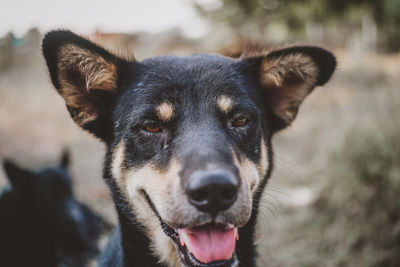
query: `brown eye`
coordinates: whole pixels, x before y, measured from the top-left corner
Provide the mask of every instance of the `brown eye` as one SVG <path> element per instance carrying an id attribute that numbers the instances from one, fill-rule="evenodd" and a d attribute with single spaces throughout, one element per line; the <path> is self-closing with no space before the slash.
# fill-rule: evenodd
<path id="1" fill-rule="evenodd" d="M 148 124 L 144 126 L 144 130 L 150 133 L 157 133 L 162 131 L 162 128 L 160 126 L 153 124 Z"/>
<path id="2" fill-rule="evenodd" d="M 248 122 L 248 119 L 244 117 L 240 116 L 242 117 L 238 117 L 233 120 L 231 124 L 234 127 L 241 127 L 245 126 Z"/>

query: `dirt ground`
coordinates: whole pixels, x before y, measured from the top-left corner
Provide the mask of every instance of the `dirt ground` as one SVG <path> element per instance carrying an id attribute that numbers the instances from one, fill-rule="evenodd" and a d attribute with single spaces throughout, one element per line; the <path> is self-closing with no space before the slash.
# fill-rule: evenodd
<path id="1" fill-rule="evenodd" d="M 275 150 L 276 168 L 266 191 L 259 223 L 261 266 L 307 266 L 306 261 L 301 264 L 296 263 L 296 254 L 303 250 L 287 244 L 300 244 L 303 239 L 316 244 L 322 240 L 309 240 L 307 232 L 287 233 L 287 226 L 295 222 L 299 216 L 308 216 L 301 211 L 313 201 L 326 174 L 329 159 L 327 153 L 342 143 L 346 130 L 357 124 L 373 124 L 375 118 L 369 115 L 376 112 L 383 114 L 387 112 L 383 98 L 390 96 L 400 83 L 400 55 L 384 56 L 370 53 L 353 56 L 343 50 L 335 50 L 339 63 L 337 71 L 330 82 L 322 88 L 317 88 L 303 104 L 296 120 L 292 126 L 277 135 L 273 142 Z M 105 148 L 99 141 L 77 127 L 70 118 L 62 100 L 52 87 L 38 46 L 28 51 L 15 52 L 12 63 L 0 72 L 0 158 L 12 158 L 24 166 L 35 168 L 51 165 L 57 162 L 64 147 L 68 147 L 72 153 L 72 162 L 71 171 L 77 197 L 92 207 L 111 221 L 116 222 L 115 213 L 109 192 L 102 179 L 102 160 Z M 4 172 L 0 170 L 0 187 L 6 184 Z M 328 261 L 322 266 L 337 266 Z M 307 251 L 312 254 L 318 251 Z"/>

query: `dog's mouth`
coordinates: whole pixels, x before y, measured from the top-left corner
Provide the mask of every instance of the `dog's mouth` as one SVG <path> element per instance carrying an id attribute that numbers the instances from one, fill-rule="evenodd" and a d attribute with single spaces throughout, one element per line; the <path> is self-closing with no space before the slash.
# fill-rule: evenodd
<path id="1" fill-rule="evenodd" d="M 235 260 L 234 250 L 235 252 L 236 241 L 238 238 L 237 228 L 233 225 L 229 224 L 223 224 L 209 223 L 204 225 L 180 229 L 177 230 L 178 235 L 176 238 L 178 242 L 178 249 L 181 254 L 181 259 L 183 259 L 185 263 L 190 263 L 190 266 L 232 266 Z"/>
<path id="2" fill-rule="evenodd" d="M 227 223 L 217 223 L 213 222 L 179 229 L 175 229 L 165 224 L 147 193 L 143 192 L 146 199 L 152 209 L 155 213 L 159 220 L 162 228 L 165 234 L 172 239 L 178 252 L 180 259 L 185 266 L 196 267 L 230 267 L 235 265 L 237 261 L 235 253 L 236 242 L 239 238 L 238 232 L 238 228 L 231 224 Z"/>

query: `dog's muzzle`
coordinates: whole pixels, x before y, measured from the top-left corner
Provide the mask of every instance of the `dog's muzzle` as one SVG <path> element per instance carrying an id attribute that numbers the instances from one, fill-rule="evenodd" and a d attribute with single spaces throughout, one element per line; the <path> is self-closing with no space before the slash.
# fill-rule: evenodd
<path id="1" fill-rule="evenodd" d="M 159 219 L 161 227 L 166 235 L 172 239 L 178 252 L 181 261 L 184 266 L 197 267 L 230 267 L 238 265 L 235 252 L 236 241 L 239 239 L 238 230 L 234 225 L 227 223 L 215 223 L 213 222 L 184 228 L 176 229 L 172 228 L 163 221 L 154 204 L 147 193 L 143 193 L 149 205 Z M 211 198 L 215 198 L 215 192 L 209 189 L 205 189 L 204 184 L 199 187 L 208 192 L 203 195 Z M 226 199 L 228 195 L 226 192 L 224 197 Z M 229 191 L 231 199 L 234 198 Z M 222 206 L 226 208 L 225 202 Z M 221 192 L 219 188 L 216 192 Z M 216 208 L 212 208 L 213 213 Z M 210 203 L 204 205 L 210 205 Z"/>

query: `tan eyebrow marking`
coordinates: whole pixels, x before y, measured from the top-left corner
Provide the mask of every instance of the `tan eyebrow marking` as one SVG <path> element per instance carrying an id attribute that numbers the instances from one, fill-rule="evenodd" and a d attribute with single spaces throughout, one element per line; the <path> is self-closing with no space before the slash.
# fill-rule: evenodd
<path id="1" fill-rule="evenodd" d="M 227 113 L 233 108 L 234 102 L 231 98 L 225 95 L 222 95 L 218 97 L 217 102 L 218 105 L 221 110 L 225 113 Z"/>
<path id="2" fill-rule="evenodd" d="M 167 121 L 171 119 L 172 119 L 174 112 L 173 106 L 170 104 L 166 102 L 165 102 L 163 103 L 162 103 L 156 107 L 156 110 L 158 118 L 163 121 Z"/>

